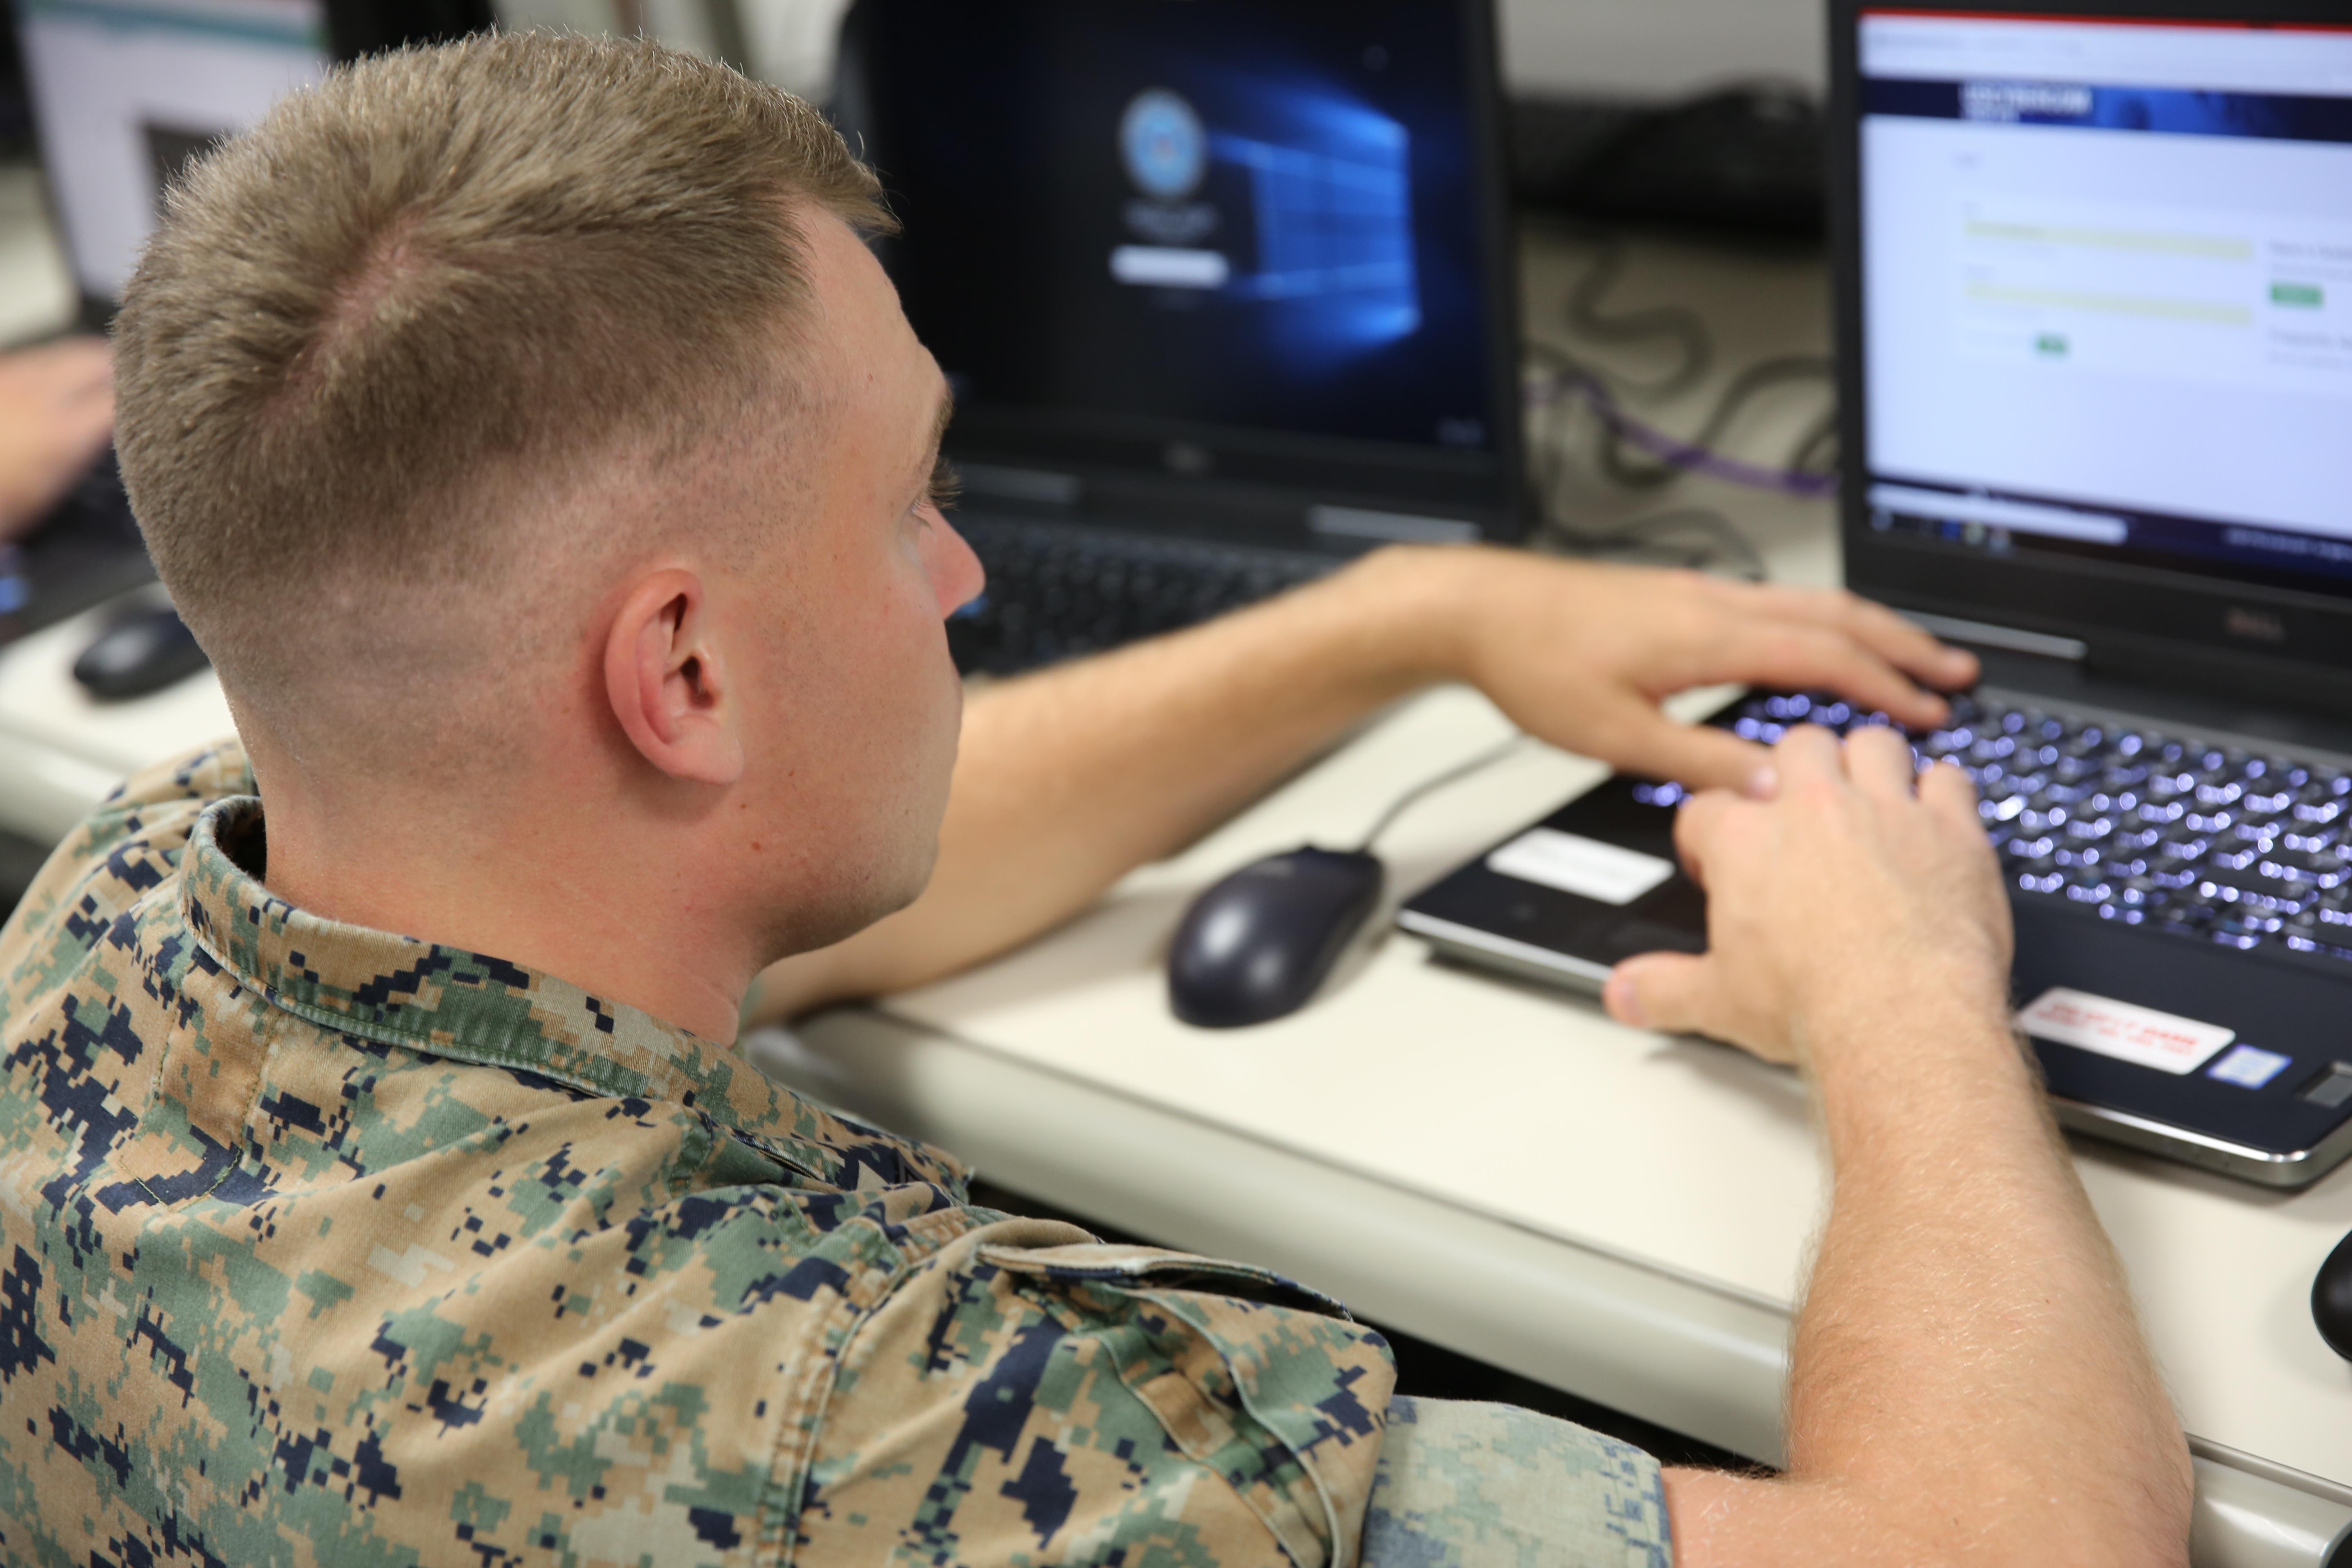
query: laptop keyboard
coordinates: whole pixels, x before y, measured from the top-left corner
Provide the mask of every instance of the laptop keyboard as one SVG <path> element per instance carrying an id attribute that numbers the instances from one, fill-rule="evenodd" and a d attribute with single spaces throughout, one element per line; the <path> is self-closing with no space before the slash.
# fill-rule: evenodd
<path id="1" fill-rule="evenodd" d="M 1950 759 L 1975 778 L 1986 826 L 2011 885 L 2025 895 L 2066 900 L 2105 919 L 2242 950 L 2268 946 L 2352 961 L 2352 768 L 2094 717 L 2048 711 L 1990 692 L 1955 699 L 1949 725 L 1913 740 L 1922 762 Z M 1832 699 L 1772 695 L 1750 699 L 1730 719 L 1734 732 L 1769 744 L 1793 724 L 1813 722 L 1841 732 L 1889 721 Z"/>
<path id="2" fill-rule="evenodd" d="M 950 644 L 960 670 L 1008 675 L 1197 624 L 1328 573 L 1339 563 L 1319 555 L 1243 548 L 962 515 L 954 521 L 982 563 L 989 578 L 982 596 L 948 623 Z"/>

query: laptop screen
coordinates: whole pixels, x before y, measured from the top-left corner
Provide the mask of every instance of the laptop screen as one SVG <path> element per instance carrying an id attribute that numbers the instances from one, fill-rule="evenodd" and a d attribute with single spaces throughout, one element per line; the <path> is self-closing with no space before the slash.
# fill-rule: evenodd
<path id="1" fill-rule="evenodd" d="M 1868 531 L 2020 563 L 2064 557 L 2352 595 L 2352 28 L 1863 8 L 1854 25 L 1864 460 L 1854 465 Z"/>
<path id="2" fill-rule="evenodd" d="M 85 296 L 106 302 L 118 298 L 158 216 L 163 190 L 186 163 L 222 137 L 250 126 L 284 91 L 322 77 L 330 62 L 324 7 L 315 0 L 16 0 L 24 61 L 39 139 L 73 273 Z"/>
<path id="3" fill-rule="evenodd" d="M 856 45 L 873 155 L 906 232 L 887 254 L 910 318 L 957 387 L 961 437 L 1034 453 L 1270 479 L 1282 456 L 1407 472 L 1423 492 L 1491 498 L 1513 447 L 1508 363 L 1497 365 L 1496 330 L 1509 330 L 1488 186 L 1492 50 L 1478 4 L 1376 0 L 1340 8 L 1317 0 L 1217 0 L 1107 5 L 1097 0 L 892 0 L 866 6 Z"/>

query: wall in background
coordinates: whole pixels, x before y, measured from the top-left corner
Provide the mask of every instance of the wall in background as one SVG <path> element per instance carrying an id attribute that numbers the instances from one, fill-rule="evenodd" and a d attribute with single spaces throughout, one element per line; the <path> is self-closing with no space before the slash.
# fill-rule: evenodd
<path id="1" fill-rule="evenodd" d="M 1505 72 L 1513 89 L 1594 97 L 1641 99 L 1677 98 L 1724 79 L 1768 77 L 1792 79 L 1819 92 L 1826 78 L 1825 12 L 1822 0 L 1502 0 Z"/>

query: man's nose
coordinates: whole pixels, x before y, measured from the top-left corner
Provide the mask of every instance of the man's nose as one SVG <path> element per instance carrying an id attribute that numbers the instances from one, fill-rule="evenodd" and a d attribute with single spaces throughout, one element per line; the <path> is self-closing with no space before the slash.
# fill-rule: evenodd
<path id="1" fill-rule="evenodd" d="M 934 531 L 934 555 L 932 575 L 942 617 L 950 617 L 980 596 L 985 586 L 985 571 L 973 550 L 951 523 L 942 519 L 940 527 Z"/>

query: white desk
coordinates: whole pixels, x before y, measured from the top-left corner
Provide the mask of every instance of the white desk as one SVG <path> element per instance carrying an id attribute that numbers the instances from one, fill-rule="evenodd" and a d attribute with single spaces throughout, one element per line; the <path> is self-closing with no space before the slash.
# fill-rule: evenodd
<path id="1" fill-rule="evenodd" d="M 1500 732 L 1500 720 L 1475 696 L 1441 691 L 1408 705 L 1175 860 L 1136 873 L 1092 912 L 1008 959 L 952 982 L 751 1042 L 762 1065 L 824 1097 L 960 1151 L 1007 1184 L 1171 1244 L 1256 1259 L 1311 1281 L 1400 1329 L 1756 1458 L 1775 1459 L 1789 1305 L 1822 1194 L 1821 1167 L 1797 1080 L 1725 1048 L 1621 1029 L 1579 999 L 1434 965 L 1418 942 L 1391 934 L 1303 1015 L 1258 1030 L 1213 1035 L 1175 1025 L 1162 1002 L 1159 952 L 1187 899 L 1261 852 L 1359 833 L 1399 787 L 1470 754 Z M 2352 1221 L 2352 1166 L 2302 1194 L 2284 1194 L 2081 1143 L 2084 1179 L 2125 1259 L 2199 1455 L 2198 1562 L 2237 1568 L 2315 1563 L 2352 1518 L 2352 1372 L 2318 1342 L 2303 1303 L 2314 1268 Z M 208 677 L 130 705 L 90 705 L 65 676 L 88 627 L 68 625 L 0 652 L 0 826 L 55 837 L 121 773 L 226 730 L 227 713 Z M 1591 763 L 1532 751 L 1415 809 L 1387 841 L 1396 889 L 1412 889 L 1599 776 Z M 1752 289 L 1745 335 L 1720 331 L 1732 361 L 1819 339 L 1818 273 L 1803 263 L 1759 261 L 1737 269 Z M 1823 509 L 1687 487 L 1675 500 L 1724 505 L 1759 539 L 1783 581 L 1832 581 L 1836 567 Z M 1693 252 L 1647 257 L 1627 302 L 1689 289 Z M 1555 288 L 1570 258 L 1535 256 L 1531 289 Z"/>
<path id="2" fill-rule="evenodd" d="M 226 700 L 208 671 L 142 700 L 107 703 L 90 699 L 70 677 L 71 664 L 105 622 L 103 607 L 58 624 L 0 649 L 0 828 L 39 842 L 59 839 L 127 774 L 226 734 L 234 729 Z"/>

